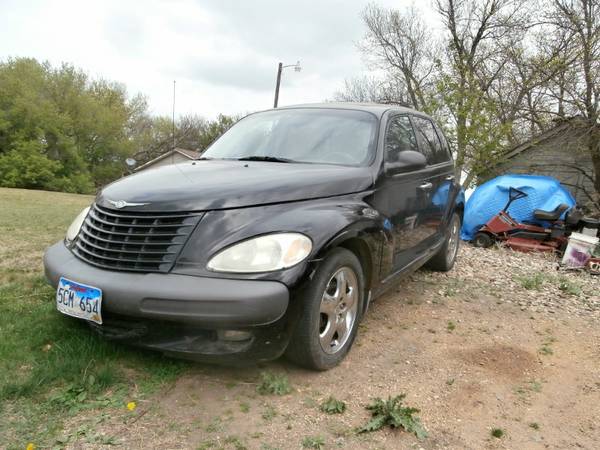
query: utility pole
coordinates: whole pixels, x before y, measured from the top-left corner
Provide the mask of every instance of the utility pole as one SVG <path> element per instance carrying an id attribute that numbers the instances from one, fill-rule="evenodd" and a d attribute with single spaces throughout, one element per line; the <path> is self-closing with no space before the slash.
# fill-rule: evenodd
<path id="1" fill-rule="evenodd" d="M 280 88 L 281 76 L 283 68 L 283 64 L 279 61 L 278 68 L 276 84 L 274 102 L 274 108 L 277 108 L 278 104 L 279 90 Z"/>
<path id="2" fill-rule="evenodd" d="M 173 98 L 172 119 L 172 132 L 173 148 L 174 150 L 176 146 L 175 129 L 175 100 L 176 86 L 176 82 L 174 79 L 173 84 Z"/>
<path id="3" fill-rule="evenodd" d="M 300 61 L 299 61 L 295 64 L 285 65 L 285 66 L 280 62 L 278 65 L 277 77 L 275 91 L 274 104 L 274 108 L 277 108 L 278 104 L 279 92 L 281 80 L 281 77 L 283 69 L 290 67 L 294 67 L 294 71 L 299 72 L 301 71 Z"/>

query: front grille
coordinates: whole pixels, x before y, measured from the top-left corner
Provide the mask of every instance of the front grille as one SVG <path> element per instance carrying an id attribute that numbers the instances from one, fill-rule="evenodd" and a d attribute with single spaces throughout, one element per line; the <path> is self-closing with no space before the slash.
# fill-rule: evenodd
<path id="1" fill-rule="evenodd" d="M 170 270 L 187 239 L 202 215 L 201 213 L 173 212 L 158 213 L 154 212 L 137 212 L 108 209 L 94 204 L 85 220 L 73 247 L 73 251 L 80 259 L 99 267 L 116 270 L 147 272 L 166 272 Z"/>

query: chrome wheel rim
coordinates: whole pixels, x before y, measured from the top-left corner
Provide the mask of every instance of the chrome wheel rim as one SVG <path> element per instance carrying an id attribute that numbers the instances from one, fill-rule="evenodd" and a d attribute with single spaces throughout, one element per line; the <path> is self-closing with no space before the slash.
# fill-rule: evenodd
<path id="1" fill-rule="evenodd" d="M 330 354 L 336 353 L 343 348 L 350 337 L 357 314 L 358 308 L 358 300 L 359 290 L 357 277 L 354 271 L 348 267 L 342 267 L 335 272 L 329 280 L 323 293 L 320 308 L 319 335 L 320 344 L 324 352 Z"/>
<path id="2" fill-rule="evenodd" d="M 448 239 L 447 253 L 446 258 L 447 256 L 447 262 L 451 263 L 455 257 L 458 249 L 459 238 L 460 222 L 458 218 L 454 215 L 452 222 Z"/>

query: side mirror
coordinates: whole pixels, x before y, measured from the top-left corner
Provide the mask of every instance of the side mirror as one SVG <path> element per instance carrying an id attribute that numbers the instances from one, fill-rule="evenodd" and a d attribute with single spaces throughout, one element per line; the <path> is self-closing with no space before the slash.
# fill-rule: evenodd
<path id="1" fill-rule="evenodd" d="M 427 165 L 426 157 L 422 153 L 412 150 L 406 150 L 398 153 L 398 157 L 396 161 L 392 162 L 385 162 L 385 169 L 386 173 L 394 174 L 419 170 L 424 169 Z"/>

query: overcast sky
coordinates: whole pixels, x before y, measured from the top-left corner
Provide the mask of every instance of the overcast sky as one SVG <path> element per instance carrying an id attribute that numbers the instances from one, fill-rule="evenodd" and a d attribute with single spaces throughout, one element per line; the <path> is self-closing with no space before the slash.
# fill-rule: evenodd
<path id="1" fill-rule="evenodd" d="M 176 80 L 176 111 L 178 115 L 191 113 L 211 117 L 219 113 L 233 114 L 265 109 L 272 106 L 277 64 L 280 60 L 288 65 L 301 60 L 302 71 L 298 74 L 291 69 L 284 70 L 279 105 L 326 100 L 343 87 L 344 79 L 364 73 L 366 69 L 356 45 L 364 33 L 360 15 L 368 0 L 145 0 L 141 1 L 107 0 L 92 2 L 81 0 L 0 0 L 0 60 L 12 56 L 28 56 L 58 64 L 63 61 L 72 63 L 94 77 L 102 77 L 124 83 L 130 95 L 139 92 L 147 95 L 152 114 L 171 114 L 173 81 Z M 410 4 L 410 0 L 378 0 L 379 4 L 401 8 Z"/>

